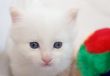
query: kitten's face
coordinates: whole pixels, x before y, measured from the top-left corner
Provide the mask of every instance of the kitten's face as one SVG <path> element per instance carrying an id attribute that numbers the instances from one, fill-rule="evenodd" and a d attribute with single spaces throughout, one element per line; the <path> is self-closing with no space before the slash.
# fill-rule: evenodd
<path id="1" fill-rule="evenodd" d="M 15 45 L 14 46 L 17 50 L 15 51 L 19 51 L 18 54 L 19 54 L 25 58 L 29 62 L 33 64 L 32 66 L 36 67 L 40 69 L 47 69 L 47 68 L 51 70 L 51 71 L 55 70 L 56 71 L 62 70 L 66 68 L 67 68 L 71 61 L 73 50 L 72 43 L 73 35 L 70 29 L 71 23 L 66 22 L 64 18 L 66 18 L 64 14 L 63 16 L 63 13 L 57 12 L 50 12 L 49 10 L 49 14 L 45 12 L 40 13 L 36 12 L 38 14 L 33 13 L 28 13 L 21 19 L 14 23 L 13 27 L 12 28 L 12 34 L 11 32 L 12 39 Z"/>

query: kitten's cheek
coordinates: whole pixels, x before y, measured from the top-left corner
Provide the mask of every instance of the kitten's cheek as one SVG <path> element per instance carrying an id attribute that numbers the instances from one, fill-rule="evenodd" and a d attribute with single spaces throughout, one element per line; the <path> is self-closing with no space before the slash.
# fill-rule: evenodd
<path id="1" fill-rule="evenodd" d="M 29 58 L 30 58 L 31 63 L 38 66 L 41 64 L 40 56 L 41 55 L 37 54 L 33 53 L 35 54 L 31 54 Z"/>
<path id="2" fill-rule="evenodd" d="M 33 59 L 32 62 L 35 67 L 41 67 L 41 61 L 38 59 L 39 60 Z"/>

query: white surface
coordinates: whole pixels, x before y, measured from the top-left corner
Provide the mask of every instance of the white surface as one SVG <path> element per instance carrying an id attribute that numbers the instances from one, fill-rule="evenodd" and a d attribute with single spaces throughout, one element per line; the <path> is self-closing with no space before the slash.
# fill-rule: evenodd
<path id="1" fill-rule="evenodd" d="M 3 50 L 7 36 L 7 34 L 9 30 L 10 24 L 9 11 L 8 12 L 10 4 L 10 0 L 0 0 L 0 51 Z"/>
<path id="2" fill-rule="evenodd" d="M 102 13 L 106 15 L 110 16 L 110 0 L 84 0 L 90 3 L 89 4 L 93 6 L 93 8 L 95 8 L 101 12 Z"/>

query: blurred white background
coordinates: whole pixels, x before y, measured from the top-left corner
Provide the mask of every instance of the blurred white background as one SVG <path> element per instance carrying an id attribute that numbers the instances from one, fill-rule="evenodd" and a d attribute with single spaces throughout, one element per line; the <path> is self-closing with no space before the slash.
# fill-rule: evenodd
<path id="1" fill-rule="evenodd" d="M 58 7 L 62 5 L 62 7 L 66 8 L 73 7 L 78 8 L 79 10 L 77 21 L 77 25 L 79 29 L 80 32 L 79 33 L 78 37 L 76 41 L 77 45 L 75 46 L 77 47 L 79 41 L 79 43 L 83 41 L 83 40 L 89 33 L 89 32 L 94 30 L 98 28 L 107 27 L 109 27 L 110 25 L 110 0 L 41 0 L 46 4 L 51 4 L 53 6 Z M 4 48 L 6 40 L 8 37 L 9 32 L 11 24 L 11 21 L 9 13 L 9 8 L 11 5 L 11 0 L 0 0 L 0 50 L 2 51 Z M 80 39 L 81 38 L 83 39 Z"/>
<path id="2" fill-rule="evenodd" d="M 0 51 L 4 49 L 5 44 L 7 36 L 8 36 L 8 32 L 11 24 L 10 20 L 9 11 L 9 7 L 11 3 L 11 1 L 9 0 L 0 0 Z"/>

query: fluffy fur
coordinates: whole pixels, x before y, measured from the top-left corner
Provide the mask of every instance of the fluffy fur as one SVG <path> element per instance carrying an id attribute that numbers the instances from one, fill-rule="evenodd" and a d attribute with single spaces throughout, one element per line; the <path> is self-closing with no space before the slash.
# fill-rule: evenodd
<path id="1" fill-rule="evenodd" d="M 72 11 L 68 12 L 63 11 L 56 9 L 41 8 L 37 9 L 35 8 L 31 8 L 31 10 L 27 10 L 23 11 L 13 8 L 11 10 L 12 23 L 13 22 L 9 40 L 8 39 L 7 49 L 10 62 L 10 66 L 12 71 L 12 75 L 15 76 L 55 76 L 59 75 L 60 76 L 64 76 L 64 74 L 63 74 L 66 70 L 70 69 L 71 65 L 73 61 L 73 39 L 73 31 L 75 20 L 76 13 Z M 44 63 L 43 63 L 42 59 L 43 55 L 47 55 L 48 53 L 48 56 L 52 58 L 51 65 L 49 66 L 43 66 Z M 29 44 L 30 42 L 34 42 L 33 41 L 37 42 L 40 44 L 40 48 L 36 49 L 32 49 Z M 59 41 L 63 42 L 63 44 L 62 48 L 58 49 L 53 48 L 54 41 L 55 42 L 56 42 Z M 69 71 L 67 75 L 67 76 L 69 75 Z"/>

